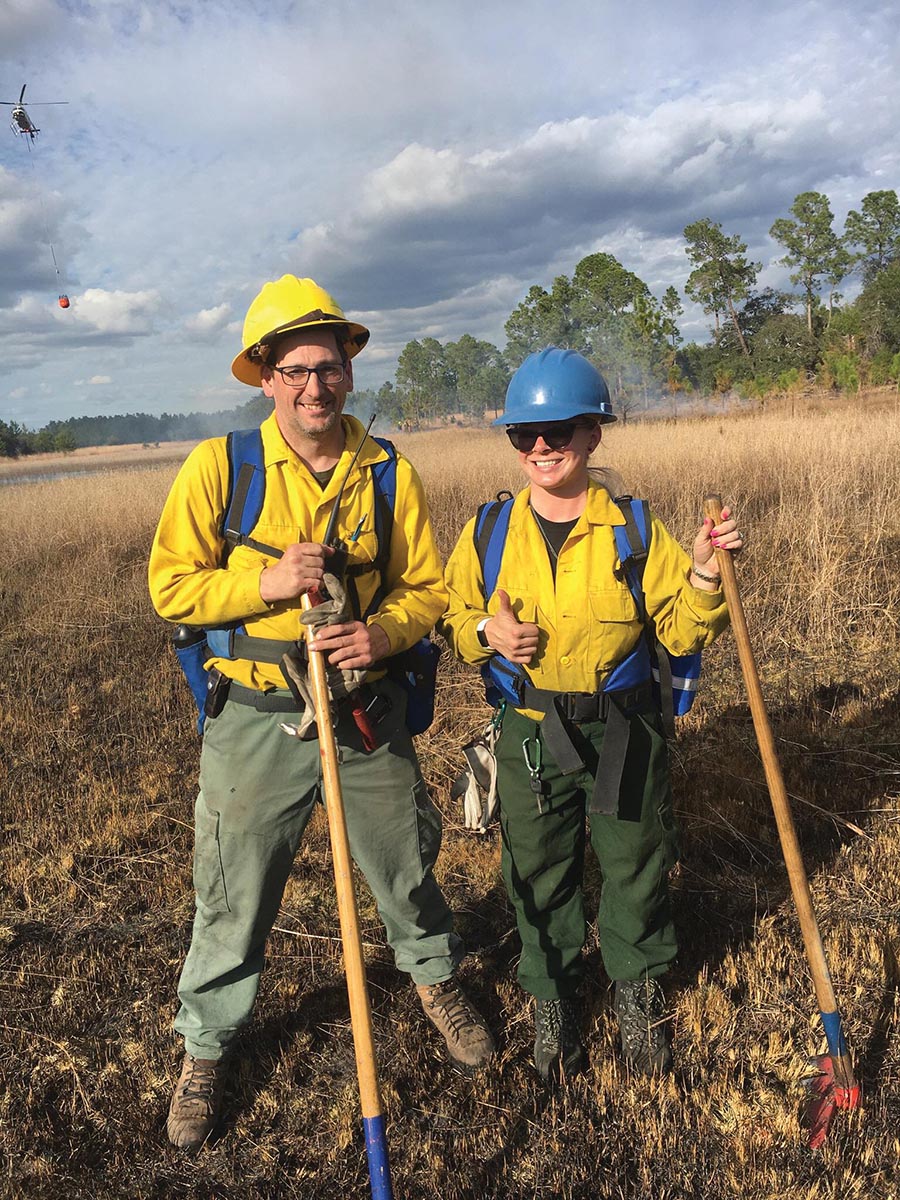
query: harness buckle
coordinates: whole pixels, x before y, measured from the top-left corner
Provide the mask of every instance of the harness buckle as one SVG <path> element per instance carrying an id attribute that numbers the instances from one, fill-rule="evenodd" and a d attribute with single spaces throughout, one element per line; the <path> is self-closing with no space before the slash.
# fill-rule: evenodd
<path id="1" fill-rule="evenodd" d="M 363 709 L 373 724 L 378 725 L 384 720 L 393 707 L 391 701 L 385 694 L 374 691 L 364 684 L 357 690 L 360 696 L 365 702 L 367 694 L 371 691 L 371 696 L 364 704 Z"/>
<path id="2" fill-rule="evenodd" d="M 560 693 L 559 702 L 562 714 L 565 718 L 575 724 L 580 724 L 601 720 L 606 720 L 610 702 L 608 694 L 601 692 L 591 694 L 575 693 Z"/>

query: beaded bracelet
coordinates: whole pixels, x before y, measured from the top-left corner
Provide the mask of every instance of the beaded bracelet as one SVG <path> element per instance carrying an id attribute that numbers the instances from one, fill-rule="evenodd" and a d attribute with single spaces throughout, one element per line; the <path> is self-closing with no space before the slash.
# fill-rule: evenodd
<path id="1" fill-rule="evenodd" d="M 721 576 L 712 576 L 699 570 L 692 564 L 692 573 L 705 582 L 713 584 L 717 584 L 721 583 Z"/>

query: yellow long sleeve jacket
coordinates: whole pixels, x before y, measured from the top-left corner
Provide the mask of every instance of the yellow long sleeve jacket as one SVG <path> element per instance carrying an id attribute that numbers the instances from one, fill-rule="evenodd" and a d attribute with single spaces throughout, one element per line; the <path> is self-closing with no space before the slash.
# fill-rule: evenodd
<path id="1" fill-rule="evenodd" d="M 248 636 L 288 641 L 303 637 L 300 599 L 267 604 L 259 594 L 260 574 L 277 559 L 245 545 L 236 546 L 227 557 L 221 531 L 227 500 L 229 468 L 225 437 L 203 441 L 185 459 L 167 498 L 152 546 L 149 563 L 149 589 L 156 611 L 168 621 L 208 627 L 241 621 Z M 407 649 L 431 629 L 446 607 L 447 595 L 422 483 L 410 462 L 398 453 L 393 529 L 386 578 L 388 593 L 366 623 L 379 625 L 389 639 L 392 654 Z M 283 550 L 292 542 L 322 542 L 337 492 L 365 430 L 353 416 L 342 417 L 346 445 L 330 481 L 324 489 L 283 439 L 273 414 L 261 424 L 266 481 L 264 504 L 251 536 L 258 541 Z M 388 455 L 372 438 L 367 438 L 344 486 L 336 532 L 346 541 L 363 521 L 358 538 L 349 548 L 349 564 L 373 564 L 378 550 L 374 524 L 375 492 L 370 466 Z M 265 690 L 285 685 L 278 665 L 214 658 L 207 663 L 249 687 Z M 361 610 L 365 612 L 381 581 L 376 567 L 356 576 Z"/>
<path id="2" fill-rule="evenodd" d="M 642 626 L 616 550 L 613 528 L 626 522 L 604 487 L 591 480 L 585 508 L 558 555 L 555 584 L 545 543 L 529 506 L 530 487 L 515 498 L 496 587 L 506 590 L 519 621 L 536 623 L 541 630 L 538 649 L 526 671 L 535 687 L 554 692 L 598 692 L 611 671 L 630 653 L 642 635 Z M 728 625 L 728 615 L 722 592 L 705 592 L 689 584 L 690 559 L 659 519 L 652 515 L 652 536 L 643 578 L 647 612 L 655 620 L 657 636 L 668 651 L 680 656 L 702 650 Z M 465 527 L 445 569 L 450 604 L 438 627 L 460 659 L 480 666 L 493 654 L 477 638 L 478 622 L 497 613 L 500 606 L 496 591 L 485 602 L 481 567 L 474 545 L 474 517 Z M 537 721 L 541 713 L 520 710 Z"/>

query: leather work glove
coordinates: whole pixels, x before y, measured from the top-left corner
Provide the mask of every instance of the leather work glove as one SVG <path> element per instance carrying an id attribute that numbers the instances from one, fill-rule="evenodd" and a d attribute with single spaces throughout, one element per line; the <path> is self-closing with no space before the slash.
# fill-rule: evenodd
<path id="1" fill-rule="evenodd" d="M 306 740 L 316 737 L 316 709 L 306 665 L 298 659 L 285 654 L 282 660 L 282 669 L 296 698 L 304 703 L 305 707 L 299 715 L 297 723 L 282 722 L 279 727 L 287 734 Z M 300 620 L 312 633 L 318 626 L 338 624 L 346 620 L 347 600 L 346 591 L 340 580 L 330 573 L 324 573 L 323 582 L 329 598 L 300 613 Z M 366 670 L 343 670 L 326 662 L 326 672 L 331 698 L 336 701 L 345 698 L 358 688 L 366 674 Z"/>
<path id="2" fill-rule="evenodd" d="M 345 587 L 338 577 L 326 571 L 323 577 L 323 584 L 329 598 L 301 612 L 299 621 L 313 632 L 318 626 L 340 624 L 351 619 Z M 327 663 L 326 659 L 326 667 L 330 693 L 334 700 L 343 699 L 359 687 L 367 673 L 365 669 L 344 670 Z"/>
<path id="3" fill-rule="evenodd" d="M 328 598 L 300 613 L 300 622 L 305 625 L 314 627 L 326 624 L 339 624 L 350 619 L 347 602 L 346 590 L 342 582 L 333 574 L 326 572 L 323 577 L 323 585 Z"/>
<path id="4" fill-rule="evenodd" d="M 285 675 L 296 700 L 302 701 L 305 707 L 299 712 L 297 723 L 282 722 L 278 725 L 286 734 L 306 740 L 312 740 L 316 735 L 316 707 L 305 667 L 298 659 L 285 654 L 281 661 L 282 671 Z"/>
<path id="5" fill-rule="evenodd" d="M 461 749 L 467 763 L 454 783 L 451 792 L 451 799 L 463 798 L 465 829 L 484 834 L 496 814 L 499 804 L 497 793 L 497 769 L 495 748 L 500 729 L 500 725 L 492 721 L 481 736 L 472 740 Z"/>

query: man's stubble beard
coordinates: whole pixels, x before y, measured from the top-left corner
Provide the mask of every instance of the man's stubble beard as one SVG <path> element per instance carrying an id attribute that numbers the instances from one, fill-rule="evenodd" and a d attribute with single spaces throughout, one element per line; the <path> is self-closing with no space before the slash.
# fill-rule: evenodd
<path id="1" fill-rule="evenodd" d="M 314 428 L 306 428 L 303 423 L 303 419 L 298 413 L 295 417 L 297 430 L 306 438 L 316 441 L 324 439 L 331 434 L 340 419 L 340 415 L 337 411 L 333 410 L 329 415 L 324 424 L 319 425 Z"/>

